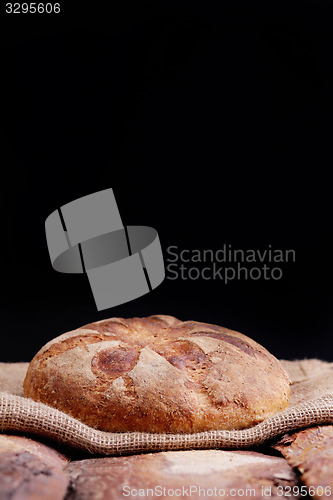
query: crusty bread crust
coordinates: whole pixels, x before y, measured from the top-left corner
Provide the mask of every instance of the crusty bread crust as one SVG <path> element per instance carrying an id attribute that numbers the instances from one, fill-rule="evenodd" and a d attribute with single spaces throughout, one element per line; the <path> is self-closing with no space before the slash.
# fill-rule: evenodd
<path id="1" fill-rule="evenodd" d="M 215 429 L 239 429 L 251 426 L 286 408 L 289 396 L 289 379 L 278 360 L 259 344 L 242 334 L 219 326 L 191 321 L 183 322 L 171 316 L 157 315 L 144 318 L 114 318 L 93 323 L 59 336 L 46 344 L 31 361 L 24 383 L 25 396 L 52 406 L 95 428 L 108 431 L 185 432 L 196 432 Z"/>

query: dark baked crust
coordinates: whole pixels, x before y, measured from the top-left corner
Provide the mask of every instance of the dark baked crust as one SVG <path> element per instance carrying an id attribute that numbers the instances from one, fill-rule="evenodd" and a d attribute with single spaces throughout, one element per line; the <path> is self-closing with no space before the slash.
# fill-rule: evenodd
<path id="1" fill-rule="evenodd" d="M 278 360 L 259 344 L 242 334 L 214 325 L 192 321 L 183 322 L 171 316 L 158 315 L 145 318 L 114 318 L 90 324 L 57 337 L 45 345 L 31 361 L 24 383 L 24 395 L 57 408 L 96 428 L 109 431 L 195 432 L 213 429 L 238 429 L 254 425 L 287 406 L 289 395 L 289 379 Z"/>

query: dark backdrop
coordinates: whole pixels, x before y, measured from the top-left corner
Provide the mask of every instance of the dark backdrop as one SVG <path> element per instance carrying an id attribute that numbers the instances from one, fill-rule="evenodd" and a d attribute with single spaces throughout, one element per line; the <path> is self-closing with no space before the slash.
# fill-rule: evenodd
<path id="1" fill-rule="evenodd" d="M 331 336 L 332 322 L 331 178 L 332 120 L 332 7 L 328 1 L 301 1 L 283 2 L 167 2 L 123 3 L 107 11 L 96 4 L 70 11 L 63 3 L 60 16 L 1 15 L 1 181 L 2 191 L 1 298 L 2 361 L 28 360 L 50 338 L 89 322 L 111 316 L 140 316 L 159 313 L 220 324 L 247 334 L 263 344 L 280 358 L 317 357 L 333 361 Z M 296 262 L 284 266 L 283 278 L 278 281 L 197 281 L 166 280 L 150 294 L 118 307 L 97 313 L 86 276 L 57 274 L 50 265 L 44 234 L 44 220 L 54 209 L 76 198 L 112 186 L 125 224 L 150 225 L 158 230 L 164 251 L 171 245 L 188 248 L 216 250 L 229 243 L 235 248 L 264 248 L 296 249 Z"/>

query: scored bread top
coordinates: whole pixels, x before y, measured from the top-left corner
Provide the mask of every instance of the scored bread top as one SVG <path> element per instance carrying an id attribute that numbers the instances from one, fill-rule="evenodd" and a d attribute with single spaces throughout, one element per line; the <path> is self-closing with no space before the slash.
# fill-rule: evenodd
<path id="1" fill-rule="evenodd" d="M 171 316 L 157 315 L 144 318 L 113 318 L 89 324 L 51 340 L 39 351 L 30 364 L 24 384 L 25 395 L 59 409 L 94 427 L 109 431 L 190 432 L 214 429 L 237 429 L 254 425 L 287 406 L 289 395 L 289 380 L 278 360 L 259 344 L 242 334 L 219 326 L 192 321 L 183 322 Z"/>

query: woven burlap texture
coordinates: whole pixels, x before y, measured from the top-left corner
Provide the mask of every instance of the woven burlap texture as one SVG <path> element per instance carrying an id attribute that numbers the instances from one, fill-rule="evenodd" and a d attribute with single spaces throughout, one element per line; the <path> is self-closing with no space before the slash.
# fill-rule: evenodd
<path id="1" fill-rule="evenodd" d="M 287 432 L 313 425 L 333 424 L 333 363 L 311 359 L 298 361 L 281 361 L 292 381 L 290 403 L 288 409 L 251 428 L 232 431 L 211 431 L 189 434 L 159 434 L 134 432 L 128 433 L 111 433 L 96 430 L 57 410 L 23 397 L 22 385 L 28 363 L 14 363 L 10 364 L 0 363 L 0 427 L 3 433 L 12 431 L 46 437 L 56 441 L 94 454 L 115 455 L 157 451 L 216 448 L 241 449 L 262 444 L 271 439 Z"/>

